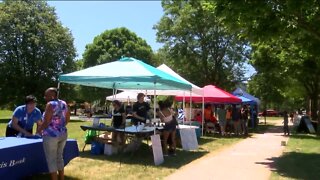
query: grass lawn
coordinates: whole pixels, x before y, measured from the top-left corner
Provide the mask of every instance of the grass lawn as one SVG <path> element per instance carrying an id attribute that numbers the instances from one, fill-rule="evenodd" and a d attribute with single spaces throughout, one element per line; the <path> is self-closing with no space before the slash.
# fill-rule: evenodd
<path id="1" fill-rule="evenodd" d="M 0 110 L 0 137 L 3 136 L 5 136 L 6 126 L 10 119 L 11 119 L 12 115 L 13 112 L 8 110 Z"/>
<path id="2" fill-rule="evenodd" d="M 306 134 L 295 134 L 291 135 L 287 146 L 284 153 L 281 157 L 275 159 L 275 169 L 271 177 L 272 180 L 293 179 L 304 179 L 308 180 L 319 179 L 320 175 L 320 138 L 314 135 Z"/>
<path id="3" fill-rule="evenodd" d="M 0 119 L 7 119 L 7 120 L 11 118 L 12 116 L 12 114 L 13 112 L 9 110 L 0 110 Z"/>
<path id="4" fill-rule="evenodd" d="M 223 138 L 215 136 L 207 136 L 199 138 L 199 149 L 195 151 L 184 151 L 180 148 L 177 149 L 177 156 L 165 158 L 165 163 L 159 166 L 154 166 L 152 151 L 149 146 L 145 143 L 143 145 L 137 152 L 121 154 L 111 156 L 99 155 L 94 155 L 90 154 L 91 145 L 87 145 L 84 152 L 80 152 L 80 156 L 74 159 L 66 166 L 65 171 L 66 179 L 162 179 L 166 176 L 172 173 L 181 167 L 193 161 L 206 155 L 211 152 L 218 152 L 222 149 L 240 141 L 243 138 L 229 137 L 225 137 Z M 69 138 L 73 138 L 77 140 L 80 151 L 84 144 L 85 131 L 80 130 L 80 125 L 92 124 L 92 121 L 72 120 L 68 125 Z M 9 120 L 0 116 L 0 136 L 4 136 L 6 124 Z M 258 133 L 266 130 L 270 125 L 269 121 L 267 125 L 261 124 L 255 130 L 250 132 Z M 38 175 L 33 177 L 33 179 L 48 179 L 49 175 Z M 10 117 L 12 112 L 8 112 Z M 104 120 L 105 123 L 108 124 L 108 122 Z"/>
<path id="5" fill-rule="evenodd" d="M 91 155 L 88 147 L 85 152 L 81 152 L 80 157 L 72 161 L 66 168 L 66 175 L 72 178 L 88 179 L 86 178 L 95 179 L 161 179 L 177 170 L 181 167 L 211 152 L 236 142 L 240 140 L 240 138 L 226 138 L 204 137 L 199 140 L 200 149 L 196 151 L 190 152 L 180 150 L 178 148 L 176 157 L 169 157 L 165 159 L 165 163 L 160 166 L 154 166 L 152 153 L 148 146 L 145 144 L 136 153 L 129 153 L 111 156 L 100 155 L 98 156 Z M 84 143 L 80 141 L 79 144 L 80 146 Z M 121 167 L 120 164 L 120 159 L 121 161 Z"/>
<path id="6" fill-rule="evenodd" d="M 136 153 L 127 153 L 110 156 L 100 155 L 91 155 L 90 150 L 91 146 L 87 145 L 84 152 L 80 152 L 80 156 L 74 159 L 66 166 L 65 171 L 66 179 L 162 179 L 166 176 L 172 173 L 181 167 L 197 159 L 202 157 L 211 152 L 219 150 L 241 140 L 243 138 L 228 137 L 230 138 L 223 138 L 215 136 L 211 136 L 201 137 L 199 140 L 199 149 L 195 151 L 184 151 L 180 148 L 177 149 L 177 157 L 169 157 L 165 159 L 165 163 L 159 166 L 154 166 L 152 151 L 149 146 L 145 143 L 143 145 Z M 80 125 L 92 124 L 91 121 L 72 120 L 68 125 L 69 138 L 73 138 L 77 140 L 80 151 L 84 144 L 85 131 L 80 130 Z M 8 119 L 0 117 L 0 136 L 4 136 L 5 132 L 5 129 Z M 33 177 L 33 179 L 48 179 L 49 175 L 38 175 Z M 121 160 L 121 166 L 119 165 Z"/>

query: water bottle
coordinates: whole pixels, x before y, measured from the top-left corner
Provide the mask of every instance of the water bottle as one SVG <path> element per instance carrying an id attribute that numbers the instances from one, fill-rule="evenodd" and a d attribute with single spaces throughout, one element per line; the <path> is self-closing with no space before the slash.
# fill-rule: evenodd
<path id="1" fill-rule="evenodd" d="M 17 136 L 19 138 L 23 137 L 22 136 L 22 133 L 20 131 Z"/>

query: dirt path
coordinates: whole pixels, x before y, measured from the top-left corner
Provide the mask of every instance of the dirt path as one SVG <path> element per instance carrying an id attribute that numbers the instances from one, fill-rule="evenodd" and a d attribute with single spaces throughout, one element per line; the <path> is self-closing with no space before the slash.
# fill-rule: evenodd
<path id="1" fill-rule="evenodd" d="M 275 121 L 277 126 L 270 128 L 265 134 L 256 134 L 250 138 L 248 138 L 224 150 L 217 154 L 210 154 L 196 161 L 189 164 L 167 177 L 166 179 L 202 179 L 200 180 L 208 179 L 227 180 L 231 179 L 244 180 L 268 180 L 271 174 L 272 159 L 281 155 L 284 149 L 281 143 L 283 141 L 287 142 L 288 138 L 283 136 L 281 121 Z"/>

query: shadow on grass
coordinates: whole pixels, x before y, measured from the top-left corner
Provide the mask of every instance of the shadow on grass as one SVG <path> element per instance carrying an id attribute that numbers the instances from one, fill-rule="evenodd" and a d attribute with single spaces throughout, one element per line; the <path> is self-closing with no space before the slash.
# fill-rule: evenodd
<path id="1" fill-rule="evenodd" d="M 73 123 L 78 122 L 87 122 L 84 120 L 70 120 L 71 123 L 75 122 Z"/>
<path id="2" fill-rule="evenodd" d="M 4 119 L 0 119 L 0 124 L 5 124 L 9 122 L 10 120 L 10 118 L 2 118 Z"/>
<path id="3" fill-rule="evenodd" d="M 37 174 L 39 175 L 35 175 L 31 177 L 27 177 L 21 179 L 23 180 L 39 180 L 50 179 L 50 174 Z M 65 176 L 67 175 L 64 176 L 65 180 L 80 180 L 80 178 L 70 177 L 72 176 Z"/>
<path id="4" fill-rule="evenodd" d="M 263 124 L 259 124 L 257 127 L 252 129 L 253 128 L 249 129 L 249 133 L 263 134 L 267 132 L 270 133 L 282 133 L 283 131 L 283 127 L 281 126 L 277 126 L 270 124 L 265 125 Z"/>
<path id="5" fill-rule="evenodd" d="M 107 160 L 113 162 L 118 162 L 122 164 L 137 164 L 147 166 L 154 166 L 152 148 L 150 147 L 146 144 L 142 144 L 140 148 L 136 151 L 135 152 L 123 153 L 119 153 L 115 155 L 108 156 L 104 155 L 93 155 L 88 151 L 80 152 L 80 157 L 85 158 L 100 160 Z M 185 151 L 179 148 L 176 151 L 177 156 L 173 156 L 165 157 L 165 162 L 159 166 L 162 166 L 160 167 L 175 168 L 179 168 L 205 155 L 210 152 L 204 151 Z"/>
<path id="6" fill-rule="evenodd" d="M 320 140 L 320 136 L 314 136 L 306 134 L 294 134 L 290 135 L 290 138 L 298 139 L 302 139 L 302 140 L 306 139 L 319 140 Z"/>
<path id="7" fill-rule="evenodd" d="M 269 164 L 274 170 L 277 173 L 282 176 L 295 179 L 319 179 L 320 175 L 320 154 L 312 153 L 311 153 L 290 152 L 286 153 L 283 156 L 276 158 L 271 159 L 273 162 Z"/>

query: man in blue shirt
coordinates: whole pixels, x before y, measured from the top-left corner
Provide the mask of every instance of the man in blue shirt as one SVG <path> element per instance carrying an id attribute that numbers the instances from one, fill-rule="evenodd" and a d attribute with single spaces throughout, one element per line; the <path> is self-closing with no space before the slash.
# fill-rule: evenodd
<path id="1" fill-rule="evenodd" d="M 37 133 L 39 133 L 38 130 L 41 124 L 41 114 L 40 110 L 36 107 L 36 98 L 32 95 L 30 95 L 26 97 L 25 101 L 25 105 L 18 106 L 13 113 L 12 119 L 10 121 L 7 126 L 6 133 L 6 137 L 25 136 L 32 136 L 32 132 L 34 123 L 37 123 Z"/>

